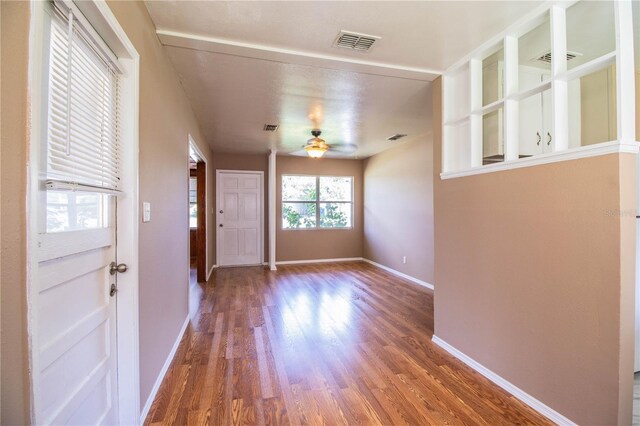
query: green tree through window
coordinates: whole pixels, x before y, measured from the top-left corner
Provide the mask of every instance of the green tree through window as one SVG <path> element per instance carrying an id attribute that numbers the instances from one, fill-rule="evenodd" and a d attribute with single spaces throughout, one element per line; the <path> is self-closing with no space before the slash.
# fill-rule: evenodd
<path id="1" fill-rule="evenodd" d="M 284 229 L 345 228 L 352 228 L 353 194 L 353 177 L 298 176 L 286 175 L 282 177 L 282 225 Z"/>

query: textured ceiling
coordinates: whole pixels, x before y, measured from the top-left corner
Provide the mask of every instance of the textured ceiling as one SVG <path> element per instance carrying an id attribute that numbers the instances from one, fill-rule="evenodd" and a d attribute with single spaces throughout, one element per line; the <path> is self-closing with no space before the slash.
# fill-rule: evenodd
<path id="1" fill-rule="evenodd" d="M 297 152 L 310 136 L 312 127 L 320 127 L 327 143 L 354 143 L 358 148 L 350 157 L 364 158 L 401 143 L 431 134 L 431 79 L 482 43 L 537 6 L 540 2 L 287 2 L 218 2 L 152 1 L 146 3 L 161 39 L 182 81 L 208 143 L 215 151 L 256 153 L 275 148 L 281 153 Z M 382 37 L 369 53 L 356 52 L 331 47 L 340 29 Z M 273 134 L 261 130 L 265 123 L 280 124 L 279 130 Z M 397 132 L 410 135 L 395 143 L 385 139 Z"/>
<path id="2" fill-rule="evenodd" d="M 431 130 L 431 99 L 429 82 L 296 65 L 171 47 L 167 47 L 168 54 L 178 70 L 184 86 L 205 136 L 215 150 L 229 152 L 265 152 L 273 147 L 281 153 L 299 151 L 310 135 L 311 129 L 316 126 L 322 129 L 322 137 L 330 144 L 336 143 L 355 144 L 359 148 L 352 156 L 367 157 L 399 143 L 385 140 L 395 133 L 409 134 L 402 142 L 425 135 Z M 272 133 L 261 130 L 266 123 L 280 124 L 278 131 Z"/>

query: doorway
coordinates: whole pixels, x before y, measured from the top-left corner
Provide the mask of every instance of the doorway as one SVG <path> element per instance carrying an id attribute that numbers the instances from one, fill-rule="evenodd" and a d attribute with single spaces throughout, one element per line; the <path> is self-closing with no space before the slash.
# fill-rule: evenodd
<path id="1" fill-rule="evenodd" d="M 263 171 L 247 171 L 217 170 L 216 175 L 217 189 L 216 193 L 217 215 L 217 265 L 222 266 L 260 265 L 263 261 L 264 221 L 263 200 Z"/>
<path id="2" fill-rule="evenodd" d="M 189 223 L 190 270 L 195 267 L 195 273 L 197 282 L 205 282 L 207 278 L 207 217 L 206 213 L 207 209 L 206 202 L 207 166 L 205 158 L 201 153 L 190 136 L 189 147 Z"/>

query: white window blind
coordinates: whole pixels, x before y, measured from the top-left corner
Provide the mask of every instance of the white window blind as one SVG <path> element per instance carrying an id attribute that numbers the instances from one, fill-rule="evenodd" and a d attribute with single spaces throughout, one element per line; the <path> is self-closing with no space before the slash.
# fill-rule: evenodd
<path id="1" fill-rule="evenodd" d="M 47 187 L 61 189 L 95 188 L 100 192 L 120 191 L 120 152 L 121 148 L 119 118 L 119 73 L 91 39 L 71 10 L 61 11 L 56 9 L 58 17 L 52 18 L 50 40 L 47 150 Z"/>

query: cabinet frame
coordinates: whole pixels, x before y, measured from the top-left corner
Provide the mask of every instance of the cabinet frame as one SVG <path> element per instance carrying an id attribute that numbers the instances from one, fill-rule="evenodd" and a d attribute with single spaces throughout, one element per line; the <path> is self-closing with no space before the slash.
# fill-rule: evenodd
<path id="1" fill-rule="evenodd" d="M 580 1 L 566 2 L 552 2 L 542 5 L 501 33 L 489 40 L 469 55 L 447 70 L 443 76 L 443 139 L 441 179 L 451 178 L 543 164 L 619 152 L 638 153 L 638 144 L 635 140 L 635 90 L 632 5 L 630 0 L 620 0 L 613 3 L 616 41 L 615 50 L 567 71 L 567 37 L 566 10 Z M 615 140 L 573 148 L 569 148 L 569 82 L 608 67 L 616 64 L 616 112 L 617 136 Z M 519 157 L 519 102 L 523 99 L 551 89 L 551 126 L 553 135 L 551 152 L 524 158 Z M 550 24 L 551 56 L 551 78 L 534 87 L 520 91 L 518 81 L 519 62 L 518 57 L 518 41 L 520 37 L 547 20 Z M 503 146 L 504 162 L 483 165 L 482 115 L 503 108 Z M 504 52 L 504 76 L 502 97 L 488 105 L 482 106 L 482 60 L 502 48 Z M 466 95 L 458 93 L 453 97 L 453 92 L 461 87 L 469 91 Z M 462 78 L 469 79 L 461 83 Z"/>

